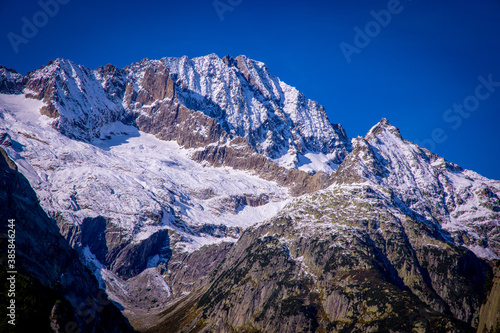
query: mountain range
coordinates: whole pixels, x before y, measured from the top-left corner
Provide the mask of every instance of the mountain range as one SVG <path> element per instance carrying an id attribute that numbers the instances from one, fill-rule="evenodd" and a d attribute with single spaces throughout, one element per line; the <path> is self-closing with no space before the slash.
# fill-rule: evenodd
<path id="1" fill-rule="evenodd" d="M 384 118 L 363 137 L 349 138 L 340 124 L 331 123 L 323 107 L 270 73 L 264 63 L 242 56 L 220 58 L 214 54 L 196 58 L 144 59 L 123 68 L 108 65 L 91 70 L 61 58 L 25 75 L 0 66 L 0 145 L 2 221 L 17 220 L 19 276 L 29 281 L 22 295 L 40 295 L 37 319 L 48 330 L 64 332 L 63 325 L 74 324 L 84 332 L 352 332 L 467 332 L 493 328 L 500 319 L 500 183 L 463 168 L 403 138 L 399 130 Z M 79 311 L 81 303 L 102 298 L 104 303 L 90 321 Z M 8 242 L 4 224 L 1 242 Z M 58 257 L 45 251 L 48 246 Z"/>

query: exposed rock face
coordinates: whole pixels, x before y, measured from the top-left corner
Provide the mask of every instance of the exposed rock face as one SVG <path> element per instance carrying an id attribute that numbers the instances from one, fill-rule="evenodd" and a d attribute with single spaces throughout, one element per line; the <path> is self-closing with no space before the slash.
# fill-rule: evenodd
<path id="1" fill-rule="evenodd" d="M 399 247 L 384 253 L 377 245 L 355 237 L 343 236 L 322 230 L 312 234 L 309 229 L 306 237 L 298 237 L 297 222 L 284 218 L 275 220 L 269 225 L 245 233 L 236 246 L 212 275 L 208 289 L 186 309 L 184 305 L 190 297 L 165 311 L 164 324 L 146 332 L 177 332 L 189 327 L 196 327 L 202 331 L 229 332 L 247 330 L 266 332 L 328 331 L 335 332 L 347 329 L 351 331 L 410 331 L 414 329 L 430 332 L 449 331 L 467 332 L 471 329 L 465 322 L 456 319 L 444 309 L 437 311 L 423 302 L 403 284 L 388 257 L 396 257 L 403 248 Z M 438 272 L 436 267 L 441 267 L 441 255 L 447 255 L 448 250 L 444 249 L 429 257 L 433 261 L 418 269 L 435 271 L 431 275 L 444 278 L 457 269 L 452 266 Z M 440 286 L 450 289 L 452 300 L 458 295 L 463 302 L 464 292 L 471 292 L 469 279 L 456 286 L 453 281 Z M 180 319 L 179 330 L 172 329 L 172 318 Z M 464 256 L 463 250 L 459 249 L 452 261 Z M 429 288 L 424 281 L 420 288 Z M 413 279 L 422 273 L 414 272 Z M 479 280 L 475 287 L 481 286 Z M 406 250 L 412 250 L 411 244 Z M 472 299 L 477 296 L 469 295 Z"/>
<path id="2" fill-rule="evenodd" d="M 24 83 L 25 94 L 47 102 L 41 113 L 57 120 L 54 124 L 62 133 L 78 140 L 91 140 L 99 137 L 99 131 L 104 125 L 117 121 L 134 124 L 137 117 L 137 127 L 150 133 L 154 133 L 167 140 L 176 139 L 188 148 L 216 142 L 227 137 L 243 137 L 256 152 L 287 168 L 298 167 L 298 154 L 316 153 L 327 154 L 330 164 L 340 164 L 350 149 L 349 141 L 340 125 L 331 125 L 324 109 L 317 103 L 307 99 L 294 88 L 287 85 L 269 73 L 264 64 L 241 56 L 224 60 L 213 55 L 191 59 L 185 57 L 150 61 L 146 59 L 121 69 L 109 64 L 92 71 L 66 60 L 58 59 L 48 65 L 30 73 L 25 77 L 3 70 L 4 84 L 14 87 L 2 89 L 8 93 L 19 93 Z M 197 132 L 197 139 L 189 138 L 191 131 Z M 182 129 L 170 128 L 173 123 Z"/>
<path id="3" fill-rule="evenodd" d="M 160 230 L 138 244 L 129 243 L 110 264 L 110 269 L 126 279 L 135 276 L 144 270 L 147 266 L 148 258 L 154 255 L 159 255 L 168 260 L 171 253 L 168 234 L 168 230 Z"/>
<path id="4" fill-rule="evenodd" d="M 141 112 L 136 121 L 138 128 L 144 132 L 154 134 L 159 138 L 165 140 L 175 140 L 181 145 L 187 148 L 199 148 L 223 140 L 228 135 L 222 129 L 215 119 L 209 117 L 200 112 L 195 112 L 185 107 L 174 100 L 170 100 L 148 106 L 145 111 Z M 137 99 L 146 98 L 144 95 L 138 94 Z"/>
<path id="5" fill-rule="evenodd" d="M 303 171 L 294 169 L 288 169 L 279 166 L 275 163 L 270 161 L 262 155 L 256 154 L 252 147 L 241 137 L 237 137 L 226 144 L 211 145 L 206 148 L 195 151 L 192 156 L 193 160 L 201 162 L 205 161 L 215 166 L 227 166 L 241 170 L 251 170 L 260 176 L 265 179 L 277 181 L 279 184 L 290 188 L 291 195 L 296 196 L 306 193 L 310 193 L 326 187 L 332 182 L 328 175 L 321 171 L 313 175 L 311 175 Z"/>
<path id="6" fill-rule="evenodd" d="M 24 93 L 29 97 L 42 100 L 47 104 L 40 110 L 42 114 L 55 119 L 52 125 L 65 135 L 73 139 L 89 141 L 99 137 L 100 131 L 104 125 L 120 120 L 124 117 L 122 105 L 117 104 L 118 99 L 115 91 L 111 88 L 111 95 L 106 92 L 91 70 L 75 64 L 67 60 L 57 59 L 48 65 L 30 73 L 25 77 Z M 104 80 L 104 84 L 109 83 Z"/>
<path id="7" fill-rule="evenodd" d="M 24 76 L 13 69 L 7 68 L 0 65 L 0 93 L 13 94 L 20 94 L 23 89 L 23 84 Z"/>
<path id="8" fill-rule="evenodd" d="M 216 119 L 223 129 L 232 135 L 244 137 L 256 151 L 277 160 L 292 151 L 302 153 L 311 152 L 336 153 L 336 163 L 340 163 L 348 151 L 347 140 L 334 130 L 330 124 L 323 108 L 313 101 L 307 99 L 295 89 L 285 84 L 269 72 L 263 63 L 240 56 L 234 59 L 228 57 L 221 59 L 215 55 L 209 55 L 205 57 L 190 59 L 186 57 L 162 59 L 171 72 L 176 75 L 176 92 L 181 103 L 190 109 L 199 110 Z"/>
<path id="9" fill-rule="evenodd" d="M 200 287 L 207 283 L 205 281 L 209 275 L 219 264 L 226 256 L 233 244 L 229 243 L 210 245 L 192 253 L 178 253 L 171 258 L 167 265 L 167 280 L 171 287 L 174 298 L 178 298 L 183 295 L 188 294 L 196 290 Z"/>
<path id="10" fill-rule="evenodd" d="M 108 284 L 108 290 L 116 300 L 126 307 L 125 313 L 135 328 L 140 331 L 144 331 L 154 326 L 164 316 L 163 312 L 164 308 L 179 300 L 183 300 L 190 295 L 198 295 L 200 290 L 207 282 L 208 277 L 224 258 L 233 245 L 230 242 L 205 246 L 192 253 L 175 253 L 167 264 L 163 264 L 155 268 L 148 268 L 132 278 L 122 281 L 114 277 L 113 282 Z"/>
<path id="11" fill-rule="evenodd" d="M 36 195 L 25 178 L 12 166 L 13 162 L 8 160 L 4 151 L 1 147 L 2 156 L 0 160 L 0 182 L 2 186 L 0 192 L 0 219 L 2 220 L 0 241 L 2 248 L 7 249 L 7 220 L 15 219 L 16 268 L 19 273 L 16 277 L 16 292 L 17 314 L 16 329 L 23 331 L 49 331 L 51 328 L 56 331 L 65 332 L 69 326 L 72 330 L 79 329 L 83 331 L 113 332 L 117 329 L 123 332 L 133 332 L 133 330 L 121 313 L 108 299 L 103 290 L 99 291 L 96 279 L 81 262 L 77 253 L 59 233 L 56 227 L 39 205 Z M 1 275 L 4 281 L 7 277 L 7 262 L 6 251 L 1 255 L 2 267 Z M 7 317 L 5 315 L 0 324 L 4 331 L 8 331 Z M 7 299 L 6 290 L 2 288 L 2 305 Z"/>
<path id="12" fill-rule="evenodd" d="M 489 332 L 497 332 L 500 327 L 500 261 L 496 261 L 496 268 L 495 266 L 496 273 L 489 282 L 489 286 L 491 286 L 488 296 L 485 303 L 481 307 L 479 323 L 477 332 L 480 333 L 485 332 L 486 329 Z"/>
<path id="13" fill-rule="evenodd" d="M 125 280 L 137 275 L 147 268 L 147 262 L 150 257 L 158 254 L 162 261 L 166 261 L 171 255 L 169 234 L 168 236 L 168 230 L 159 230 L 147 238 L 137 242 L 133 242 L 115 225 L 106 221 L 101 215 L 95 218 L 85 218 L 80 226 L 73 226 L 65 223 L 61 218 L 58 223 L 62 234 L 68 239 L 73 247 L 82 251 L 87 247 L 100 263 L 110 268 L 108 269 Z"/>

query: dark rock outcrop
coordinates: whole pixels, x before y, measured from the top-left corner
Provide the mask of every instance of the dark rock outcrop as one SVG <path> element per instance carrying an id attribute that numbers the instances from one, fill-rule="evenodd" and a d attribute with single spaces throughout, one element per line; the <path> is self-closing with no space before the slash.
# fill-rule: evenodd
<path id="1" fill-rule="evenodd" d="M 160 254 L 164 258 L 168 259 L 171 254 L 168 230 L 160 230 L 139 243 L 130 243 L 122 250 L 119 253 L 112 261 L 109 269 L 125 279 L 135 276 L 144 270 L 147 266 L 148 258 L 153 255 Z"/>
<path id="2" fill-rule="evenodd" d="M 13 69 L 5 67 L 0 65 L 0 93 L 9 94 L 20 94 L 24 87 L 24 76 Z"/>
<path id="3" fill-rule="evenodd" d="M 494 276 L 490 276 L 491 281 L 487 281 L 490 288 L 487 298 L 483 304 L 480 311 L 478 328 L 477 333 L 489 332 L 496 333 L 500 328 L 500 260 L 497 260 L 495 266 L 496 273 Z"/>
<path id="4" fill-rule="evenodd" d="M 214 166 L 228 166 L 240 170 L 248 170 L 254 172 L 264 179 L 277 181 L 279 184 L 290 188 L 291 195 L 298 196 L 306 193 L 310 193 L 324 188 L 331 184 L 331 178 L 323 172 L 318 172 L 312 175 L 300 170 L 294 169 L 288 169 L 279 166 L 275 163 L 270 161 L 264 156 L 256 153 L 246 140 L 240 137 L 236 137 L 227 144 L 210 145 L 203 149 L 195 151 L 192 156 L 193 160 L 201 162 L 205 161 Z"/>
<path id="5" fill-rule="evenodd" d="M 117 289 L 112 283 L 107 286 L 118 298 L 121 304 L 126 306 L 126 314 L 134 327 L 141 332 L 146 331 L 155 326 L 157 322 L 161 321 L 165 314 L 164 309 L 178 302 L 185 302 L 185 298 L 190 298 L 194 295 L 199 295 L 200 291 L 208 282 L 209 276 L 213 271 L 223 260 L 234 244 L 222 243 L 205 246 L 192 253 L 174 253 L 172 257 L 167 264 L 162 264 L 156 268 L 149 268 L 134 277 L 122 282 Z M 181 322 L 173 322 L 170 326 L 176 326 Z M 123 295 L 123 288 L 127 290 Z M 169 316 L 169 320 L 176 320 Z"/>

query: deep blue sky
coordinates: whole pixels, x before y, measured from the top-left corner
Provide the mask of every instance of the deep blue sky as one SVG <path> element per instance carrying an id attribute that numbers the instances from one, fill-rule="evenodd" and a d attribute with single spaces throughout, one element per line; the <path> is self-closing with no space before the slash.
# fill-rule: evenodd
<path id="1" fill-rule="evenodd" d="M 1 0 L 0 5 L 0 64 L 14 68 L 23 73 L 37 68 L 58 57 L 67 58 L 90 68 L 111 63 L 121 67 L 144 58 L 155 59 L 167 56 L 200 56 L 215 52 L 218 56 L 243 54 L 266 63 L 271 72 L 326 107 L 331 122 L 342 124 L 350 137 L 363 135 L 384 116 L 400 129 L 404 138 L 421 143 L 447 159 L 490 178 L 500 179 L 500 86 L 477 105 L 469 104 L 476 110 L 467 117 L 445 112 L 456 103 L 473 102 L 476 88 L 480 83 L 478 75 L 500 83 L 500 0 L 439 0 L 435 1 L 401 0 L 400 12 L 391 15 L 391 22 L 373 33 L 370 43 L 352 56 L 348 65 L 339 45 L 343 42 L 354 45 L 355 27 L 362 29 L 374 19 L 369 12 L 387 9 L 388 1 L 347 0 L 321 1 L 219 0 L 223 3 L 233 3 L 232 10 L 224 13 L 222 22 L 211 0 L 192 0 L 96 1 L 72 0 L 60 7 L 58 13 L 39 29 L 38 33 L 19 46 L 17 55 L 8 38 L 9 31 L 22 36 L 23 16 L 30 21 L 41 9 L 37 1 Z M 446 137 L 446 141 L 431 145 L 426 141 L 437 127 L 441 129 L 438 138 Z M 446 123 L 443 118 L 445 114 L 452 118 Z M 481 97 L 489 92 L 482 87 Z"/>

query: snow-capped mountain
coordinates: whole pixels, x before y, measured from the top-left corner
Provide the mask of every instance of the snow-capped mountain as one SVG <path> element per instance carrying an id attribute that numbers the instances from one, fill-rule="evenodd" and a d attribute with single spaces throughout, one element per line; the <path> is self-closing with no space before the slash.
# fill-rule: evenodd
<path id="1" fill-rule="evenodd" d="M 195 113 L 199 111 L 216 122 L 209 127 L 202 121 L 197 121 L 195 129 L 203 144 L 219 142 L 222 130 L 231 139 L 237 136 L 243 137 L 257 153 L 262 154 L 279 165 L 288 168 L 300 168 L 308 172 L 324 171 L 331 174 L 351 148 L 341 125 L 331 125 L 323 108 L 317 102 L 309 100 L 300 92 L 271 75 L 264 64 L 241 56 L 234 59 L 228 56 L 222 59 L 213 54 L 189 60 L 187 57 L 156 60 L 144 60 L 121 69 L 108 65 L 92 71 L 67 60 L 57 59 L 48 65 L 30 73 L 25 78 L 25 92 L 48 103 L 42 113 L 55 119 L 54 126 L 62 133 L 72 138 L 87 141 L 98 138 L 101 126 L 117 121 L 129 122 L 138 117 L 167 108 L 183 106 Z M 148 123 L 138 121 L 139 128 L 154 130 Z M 213 136 L 214 125 L 217 125 L 217 133 Z M 176 133 L 177 138 L 183 133 Z"/>
<path id="2" fill-rule="evenodd" d="M 299 188 L 299 193 L 322 187 L 327 177 L 320 174 L 312 176 L 292 168 L 299 166 L 311 172 L 319 170 L 332 171 L 348 151 L 348 141 L 341 127 L 331 125 L 323 109 L 267 72 L 263 64 L 243 57 L 221 59 L 214 55 L 194 59 L 168 58 L 156 61 L 144 60 L 121 69 L 108 65 L 92 71 L 68 60 L 58 59 L 24 76 L 10 69 L 2 68 L 2 92 L 12 94 L 1 97 L 3 140 L 15 143 L 7 148 L 39 195 L 42 206 L 58 223 L 62 233 L 77 247 L 91 246 L 101 264 L 125 277 L 139 273 L 148 266 L 148 258 L 157 258 L 155 264 L 168 259 L 171 247 L 195 249 L 206 243 L 235 240 L 242 229 L 274 214 L 288 199 L 289 191 L 281 185 Z M 123 264 L 131 250 L 128 245 L 133 249 L 147 246 L 146 262 Z M 272 159 L 292 157 L 287 151 L 295 151 L 290 171 L 273 163 Z M 162 233 L 167 230 L 178 230 L 179 240 L 167 246 Z M 87 235 L 101 233 L 102 245 L 86 244 Z M 298 151 L 314 157 L 310 164 L 298 165 Z M 263 134 L 276 139 L 268 141 L 268 150 L 262 149 Z M 206 166 L 207 162 L 216 166 L 230 166 L 247 172 Z M 105 226 L 97 230 L 88 226 L 105 220 Z M 266 173 L 266 181 L 251 175 Z M 151 239 L 164 245 L 145 245 Z M 283 152 L 275 147 L 297 147 Z M 218 149 L 217 153 L 207 153 L 206 149 Z M 122 235 L 117 238 L 109 235 L 117 232 Z"/>
<path id="3" fill-rule="evenodd" d="M 486 296 L 487 275 L 493 272 L 488 264 L 500 258 L 500 183 L 455 165 L 407 140 L 384 118 L 364 136 L 350 140 L 340 125 L 331 124 L 322 107 L 270 73 L 264 64 L 244 56 L 219 58 L 215 54 L 191 59 L 186 57 L 143 60 L 120 69 L 111 64 L 92 70 L 60 58 L 26 75 L 0 66 L 0 144 L 37 193 L 40 204 L 111 297 L 124 307 L 124 312 L 137 330 L 153 330 L 200 326 L 222 332 L 245 330 L 292 332 L 298 327 L 306 331 L 354 329 L 383 329 L 395 319 L 410 315 L 404 311 L 428 316 L 420 324 L 406 318 L 398 329 L 407 330 L 425 325 L 458 330 L 477 326 L 480 307 Z M 380 288 L 369 295 L 370 300 L 380 300 L 383 308 L 367 305 L 366 290 L 371 284 Z"/>
<path id="4" fill-rule="evenodd" d="M 143 61 L 126 67 L 125 70 L 132 81 L 135 92 L 140 95 L 142 89 L 147 89 L 145 82 L 151 81 L 154 73 L 161 73 L 166 76 L 170 76 L 173 81 L 173 89 L 179 102 L 186 107 L 195 111 L 199 111 L 216 120 L 223 130 L 233 136 L 240 136 L 246 139 L 255 150 L 281 165 L 289 168 L 307 164 L 308 154 L 313 158 L 319 154 L 323 154 L 324 170 L 330 171 L 327 164 L 339 164 L 348 151 L 347 139 L 341 128 L 332 127 L 324 110 L 317 102 L 309 100 L 296 89 L 286 84 L 270 73 L 264 63 L 252 60 L 244 56 L 239 56 L 234 59 L 228 55 L 221 60 L 215 53 L 207 56 L 192 59 L 184 58 L 166 58 L 156 61 Z M 164 96 L 153 96 L 157 100 Z"/>
<path id="5" fill-rule="evenodd" d="M 235 241 L 242 229 L 275 214 L 289 197 L 287 189 L 247 173 L 227 168 L 218 168 L 200 164 L 189 158 L 189 150 L 183 149 L 175 142 L 167 142 L 118 122 L 102 127 L 101 134 L 106 140 L 96 139 L 90 142 L 73 140 L 52 127 L 52 119 L 40 114 L 44 102 L 26 98 L 22 95 L 0 95 L 2 118 L 1 126 L 4 132 L 4 139 L 11 143 L 5 148 L 19 166 L 20 171 L 27 176 L 37 193 L 43 207 L 58 223 L 62 233 L 74 244 L 81 247 L 89 246 L 96 249 L 96 257 L 111 269 L 118 267 L 116 271 L 126 277 L 139 273 L 146 268 L 148 258 L 163 253 L 163 259 L 167 259 L 170 248 L 195 249 L 206 243 L 225 241 Z M 174 240 L 164 240 L 144 253 L 147 260 L 134 269 L 135 262 L 126 265 L 114 263 L 130 259 L 125 257 L 132 249 L 123 247 L 128 243 L 133 249 L 168 230 L 177 231 L 179 241 L 174 247 Z M 97 246 L 95 238 L 90 245 L 85 238 L 102 234 L 102 247 Z M 105 222 L 101 229 L 94 228 L 101 220 Z M 120 236 L 115 238 L 111 235 L 118 232 Z"/>
<path id="6" fill-rule="evenodd" d="M 464 170 L 456 164 L 452 163 L 409 141 L 404 140 L 398 130 L 385 119 L 374 126 L 364 138 L 356 138 L 354 145 L 354 150 L 343 163 L 343 167 L 336 174 L 336 182 L 349 183 L 367 182 L 388 190 L 393 200 L 422 220 L 437 227 L 445 239 L 460 245 L 467 245 L 477 256 L 492 259 L 500 259 L 500 200 L 498 196 L 500 192 L 500 182 L 487 179 L 470 170 Z"/>
<path id="7" fill-rule="evenodd" d="M 75 65 L 70 61 L 58 59 L 39 69 L 29 73 L 25 79 L 27 81 L 24 90 L 25 95 L 46 102 L 41 111 L 42 114 L 54 119 L 52 125 L 61 133 L 73 139 L 88 141 L 99 137 L 101 128 L 106 125 L 122 119 L 124 115 L 123 108 L 110 99 L 108 95 L 103 89 L 101 83 L 96 80 L 93 72 L 79 65 Z"/>

